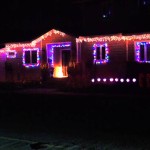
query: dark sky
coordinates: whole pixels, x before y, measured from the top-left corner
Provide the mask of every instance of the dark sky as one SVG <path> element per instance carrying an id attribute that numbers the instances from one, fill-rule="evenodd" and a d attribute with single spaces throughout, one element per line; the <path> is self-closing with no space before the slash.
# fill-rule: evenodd
<path id="1" fill-rule="evenodd" d="M 78 18 L 81 20 L 79 11 L 77 11 L 76 6 L 70 2 L 63 2 L 59 0 L 51 1 L 49 3 L 46 1 L 42 0 L 39 2 L 37 2 L 29 0 L 22 1 L 16 0 L 5 0 L 1 6 L 0 13 L 0 17 L 1 21 L 0 26 L 0 41 L 1 43 L 6 41 L 22 41 L 34 38 L 46 32 L 47 32 L 53 28 L 64 31 L 65 32 L 74 32 L 79 30 L 77 29 L 80 25 Z"/>
<path id="2" fill-rule="evenodd" d="M 150 17 L 150 0 L 72 0 L 68 1 L 62 0 L 49 1 L 41 0 L 40 2 L 36 1 L 26 0 L 24 1 L 20 0 L 6 0 L 2 3 L 1 1 L 0 17 L 1 21 L 0 26 L 0 43 L 20 41 L 28 41 L 33 39 L 47 32 L 53 28 L 60 30 L 64 32 L 78 36 L 79 35 L 97 35 L 104 34 L 123 33 L 146 32 L 150 32 L 150 24 L 148 20 Z"/>

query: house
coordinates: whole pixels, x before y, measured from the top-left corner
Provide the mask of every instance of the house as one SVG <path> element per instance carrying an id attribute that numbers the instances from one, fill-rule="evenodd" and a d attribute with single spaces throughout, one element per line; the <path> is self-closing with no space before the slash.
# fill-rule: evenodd
<path id="1" fill-rule="evenodd" d="M 4 47 L 0 49 L 0 81 L 19 82 L 41 81 L 46 81 L 50 78 L 65 78 L 69 79 L 67 84 L 71 86 L 85 86 L 89 85 L 93 83 L 100 84 L 124 84 L 134 84 L 138 85 L 142 87 L 150 87 L 150 34 L 148 33 L 123 35 L 122 33 L 110 35 L 90 36 L 80 36 L 77 38 L 60 31 L 53 29 L 48 32 L 37 38 L 29 42 L 17 43 L 5 43 Z"/>
<path id="2" fill-rule="evenodd" d="M 76 61 L 76 41 L 74 37 L 57 30 L 53 29 L 48 32 L 33 40 L 28 42 L 14 43 L 5 43 L 5 47 L 0 49 L 0 73 L 1 71 L 0 79 L 1 83 L 6 81 L 11 82 L 24 82 L 37 81 L 46 80 L 50 78 L 50 77 L 59 78 L 68 77 L 68 66 L 72 64 L 69 62 L 73 62 Z"/>
<path id="3" fill-rule="evenodd" d="M 120 33 L 120 34 L 111 35 L 93 36 L 81 36 L 78 38 L 76 38 L 77 46 L 77 63 L 81 65 L 82 67 L 82 75 L 83 75 L 90 81 L 94 83 L 100 84 L 101 83 L 105 84 L 128 83 L 126 84 L 136 83 L 142 87 L 146 86 L 150 86 L 150 76 L 149 78 L 150 72 L 150 34 L 145 33 L 141 34 L 128 35 L 124 35 Z"/>

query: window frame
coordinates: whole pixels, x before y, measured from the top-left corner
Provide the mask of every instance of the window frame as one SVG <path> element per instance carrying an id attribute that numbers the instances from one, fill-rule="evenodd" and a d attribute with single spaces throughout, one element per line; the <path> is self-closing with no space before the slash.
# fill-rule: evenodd
<path id="1" fill-rule="evenodd" d="M 147 49 L 148 51 L 147 47 L 148 43 L 150 46 L 150 41 L 136 41 L 135 44 L 135 61 L 141 63 L 150 63 L 150 60 L 147 60 L 148 56 L 147 55 Z M 140 55 L 141 57 L 140 53 L 141 49 L 140 48 L 141 45 L 144 45 L 144 60 L 141 60 Z"/>
<path id="2" fill-rule="evenodd" d="M 16 54 L 17 54 L 16 50 L 7 50 L 6 53 L 6 57 L 9 58 L 16 58 Z M 14 53 L 14 55 L 10 55 L 9 53 Z"/>
<path id="3" fill-rule="evenodd" d="M 102 44 L 94 44 L 93 47 L 93 58 L 94 56 L 93 63 L 96 64 L 104 64 L 108 62 L 109 60 L 109 53 L 108 44 L 106 43 Z M 100 59 L 97 59 L 97 47 L 100 47 L 99 51 L 100 50 L 99 54 L 100 52 Z M 102 48 L 105 47 L 105 59 L 103 59 L 103 56 L 102 51 L 103 51 Z"/>
<path id="4" fill-rule="evenodd" d="M 40 61 L 39 54 L 39 48 L 27 48 L 29 49 L 24 48 L 23 51 L 23 66 L 27 67 L 27 68 L 31 67 L 35 67 L 39 66 Z M 26 51 L 30 51 L 30 62 L 28 63 L 26 63 L 25 57 L 25 53 Z M 37 59 L 36 57 L 37 61 L 38 62 L 34 63 L 33 62 L 32 58 L 33 60 L 32 53 L 34 51 L 38 52 L 37 53 Z"/>

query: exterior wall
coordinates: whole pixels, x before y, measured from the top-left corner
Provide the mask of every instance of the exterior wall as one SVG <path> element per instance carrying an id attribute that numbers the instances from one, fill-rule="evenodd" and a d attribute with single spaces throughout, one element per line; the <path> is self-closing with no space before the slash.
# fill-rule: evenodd
<path id="1" fill-rule="evenodd" d="M 63 37 L 61 34 L 52 33 L 51 36 L 47 36 L 46 38 L 41 41 L 42 45 L 42 64 L 46 66 L 47 70 L 47 72 L 43 72 L 42 78 L 45 80 L 48 80 L 45 78 L 48 78 L 52 76 L 55 77 L 61 77 L 61 76 L 57 75 L 59 76 L 55 75 L 58 73 L 56 73 L 58 68 L 56 68 L 57 66 L 55 64 L 59 62 L 59 63 L 62 68 L 61 64 L 62 66 L 61 52 L 59 48 L 59 47 L 54 49 L 55 59 L 54 66 L 54 72 L 52 74 L 54 75 L 51 75 L 51 68 L 48 63 L 47 56 L 48 54 L 47 49 L 47 45 L 50 44 L 60 44 L 64 42 L 71 42 L 71 49 L 70 51 L 71 55 L 70 53 L 71 59 L 70 57 L 70 61 L 69 65 L 70 64 L 74 62 L 76 62 L 76 42 L 75 37 L 65 34 L 64 35 Z M 68 66 L 62 69 L 62 71 L 63 73 L 65 68 L 65 70 L 66 73 L 63 74 L 67 75 L 65 77 L 69 76 L 68 75 L 68 67 L 70 66 Z M 62 76 L 62 78 L 63 77 L 65 76 Z M 57 59 L 59 60 L 56 60 Z"/>
<path id="2" fill-rule="evenodd" d="M 113 42 L 115 41 L 111 42 L 104 42 L 106 43 L 108 44 L 109 54 L 109 61 L 105 64 L 93 64 L 93 52 L 92 48 L 93 44 L 97 44 L 93 42 L 85 43 L 87 42 L 82 42 L 81 47 L 81 62 L 83 70 L 83 74 L 89 75 L 92 79 L 92 77 L 99 78 L 97 77 L 108 78 L 114 78 L 119 77 L 117 78 L 125 77 L 126 75 L 127 68 L 126 65 L 126 44 L 124 41 L 116 42 L 118 41 Z M 96 43 L 103 44 L 105 43 L 103 42 L 99 42 Z"/>
<path id="3" fill-rule="evenodd" d="M 5 50 L 14 50 L 17 52 L 16 57 L 17 58 L 6 58 L 6 64 L 8 64 L 10 68 L 6 69 L 8 67 L 5 67 L 5 77 L 6 81 L 11 82 L 23 82 L 38 81 L 45 80 L 45 81 L 49 78 L 49 74 L 47 66 L 47 56 L 46 45 L 50 43 L 70 42 L 71 42 L 71 61 L 75 62 L 76 60 L 76 43 L 75 38 L 66 34 L 60 34 L 54 30 L 50 30 L 51 34 L 45 37 L 44 36 L 44 35 L 33 41 L 31 41 L 31 43 L 27 43 L 21 44 L 22 43 L 11 45 L 11 42 L 9 46 L 11 47 L 6 47 Z M 23 48 L 29 49 L 28 48 L 32 49 L 35 48 L 39 48 L 40 61 L 40 65 L 39 66 L 31 67 L 26 68 L 28 67 L 23 66 Z M 34 45 L 30 44 L 33 42 L 34 42 Z"/>
<path id="4" fill-rule="evenodd" d="M 16 53 L 16 58 L 6 58 L 6 63 L 10 65 L 11 68 L 9 69 L 5 69 L 6 77 L 6 81 L 11 82 L 23 82 L 36 81 L 40 81 L 41 76 L 41 72 L 40 65 L 36 67 L 32 67 L 26 68 L 28 67 L 23 66 L 23 47 L 15 47 L 17 48 L 13 48 L 13 50 L 16 50 L 17 54 Z M 35 47 L 40 49 L 39 56 L 40 54 L 40 62 L 41 60 L 41 54 L 40 43 L 37 43 L 35 46 Z M 29 48 L 33 49 L 33 47 L 26 47 L 24 48 Z"/>
<path id="5" fill-rule="evenodd" d="M 52 43 L 68 42 L 71 42 L 71 46 L 72 44 L 71 49 L 72 49 L 71 54 L 73 60 L 76 61 L 76 42 L 74 37 L 66 34 L 64 36 L 57 34 L 53 33 L 51 34 L 53 35 L 49 36 L 41 41 L 42 43 L 42 49 L 43 57 L 42 55 L 43 59 L 43 62 L 47 61 L 46 50 L 46 45 Z"/>
<path id="6" fill-rule="evenodd" d="M 129 60 L 128 58 L 128 74 L 131 74 L 135 76 L 139 76 L 140 73 L 150 73 L 150 63 L 142 63 L 136 62 L 135 57 L 135 51 L 134 42 L 137 42 L 135 41 L 129 41 L 128 44 L 129 51 L 128 56 Z M 141 40 L 144 41 L 146 40 Z"/>
<path id="7" fill-rule="evenodd" d="M 4 82 L 5 80 L 5 64 L 6 56 L 5 52 L 1 52 L 1 49 L 0 52 L 0 82 Z"/>
<path id="8" fill-rule="evenodd" d="M 128 44 L 129 52 L 128 57 L 129 59 L 127 65 L 127 72 L 128 76 L 135 77 L 138 79 L 138 85 L 143 88 L 143 87 L 146 88 L 144 87 L 150 88 L 150 63 L 142 63 L 136 62 L 135 57 L 135 51 L 134 42 L 137 42 L 135 41 L 129 41 Z M 140 42 L 144 41 L 146 40 L 143 40 Z"/>

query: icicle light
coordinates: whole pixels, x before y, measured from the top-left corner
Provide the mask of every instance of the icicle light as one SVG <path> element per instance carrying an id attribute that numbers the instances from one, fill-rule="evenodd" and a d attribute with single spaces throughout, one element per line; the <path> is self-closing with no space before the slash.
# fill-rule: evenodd
<path id="1" fill-rule="evenodd" d="M 143 34 L 139 35 L 133 35 L 129 36 L 117 35 L 108 36 L 104 36 L 100 37 L 102 36 L 95 37 L 89 38 L 91 37 L 82 37 L 82 36 L 78 38 L 76 38 L 76 42 L 81 43 L 84 41 L 85 42 L 102 42 L 117 41 L 123 41 L 121 40 L 125 41 L 128 40 L 126 41 L 135 40 L 143 40 L 150 39 L 150 34 Z"/>
<path id="2" fill-rule="evenodd" d="M 41 42 L 39 41 L 43 40 L 49 36 L 51 36 L 53 34 L 57 34 L 63 36 L 65 36 L 65 33 L 52 29 L 53 30 L 51 30 L 38 38 L 30 42 L 26 43 L 16 43 L 12 44 L 10 43 L 9 45 L 9 43 L 4 46 L 8 49 L 10 49 L 18 47 L 24 47 L 22 48 L 29 47 L 35 47 L 36 43 Z"/>

